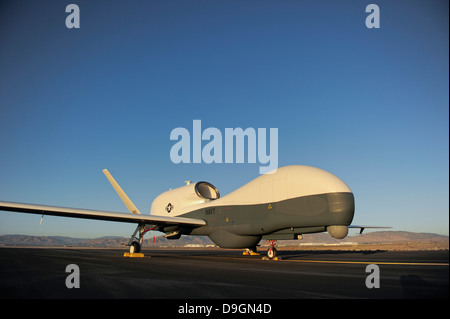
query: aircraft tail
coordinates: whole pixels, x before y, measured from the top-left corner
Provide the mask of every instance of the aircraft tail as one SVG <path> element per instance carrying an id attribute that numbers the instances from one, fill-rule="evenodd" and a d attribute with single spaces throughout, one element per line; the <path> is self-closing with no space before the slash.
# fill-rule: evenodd
<path id="1" fill-rule="evenodd" d="M 112 176 L 107 169 L 104 169 L 103 172 L 115 190 L 126 206 L 131 213 L 136 214 L 141 214 L 139 211 L 125 193 Z"/>

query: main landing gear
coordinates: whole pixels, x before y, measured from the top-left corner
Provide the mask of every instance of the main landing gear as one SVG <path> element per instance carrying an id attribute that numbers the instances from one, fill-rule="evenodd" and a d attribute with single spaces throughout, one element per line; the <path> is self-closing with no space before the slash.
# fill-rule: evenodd
<path id="1" fill-rule="evenodd" d="M 136 242 L 138 241 L 133 241 L 131 245 L 130 246 L 129 250 L 130 254 L 139 253 L 141 249 L 142 243 Z"/>
<path id="2" fill-rule="evenodd" d="M 251 248 L 246 248 L 244 252 L 243 251 L 243 255 L 259 256 L 260 254 L 257 250 L 256 246 Z"/>
<path id="3" fill-rule="evenodd" d="M 144 255 L 140 253 L 142 247 L 144 236 L 145 233 L 151 230 L 157 229 L 156 228 L 156 226 L 148 229 L 145 229 L 145 224 L 139 224 L 130 239 L 127 245 L 128 247 L 129 245 L 129 253 L 125 253 L 123 257 L 143 257 Z M 139 231 L 139 238 L 136 237 L 136 235 Z"/>

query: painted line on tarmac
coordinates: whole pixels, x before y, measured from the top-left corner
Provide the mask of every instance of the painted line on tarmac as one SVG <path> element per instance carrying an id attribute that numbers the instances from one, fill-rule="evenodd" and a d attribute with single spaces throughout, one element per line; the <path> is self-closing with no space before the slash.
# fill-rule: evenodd
<path id="1" fill-rule="evenodd" d="M 393 262 L 371 261 L 343 261 L 321 260 L 288 260 L 282 259 L 281 261 L 295 262 L 306 263 L 325 263 L 346 264 L 367 264 L 388 265 L 401 265 L 422 266 L 449 266 L 449 263 L 428 263 L 406 262 Z"/>
<path id="2" fill-rule="evenodd" d="M 415 266 L 449 266 L 449 263 L 413 262 L 395 262 L 373 261 L 350 261 L 328 260 L 312 260 L 290 259 L 284 259 L 282 258 L 276 261 L 274 260 L 268 260 L 266 261 L 279 262 L 286 262 L 309 263 L 315 263 L 338 264 L 362 264 L 366 265 L 370 264 L 385 265 L 392 265 Z M 230 260 L 261 261 L 261 258 L 251 258 L 256 256 L 237 257 L 225 256 L 220 256 L 200 255 L 198 256 L 165 254 L 161 253 L 162 254 L 151 254 L 151 256 L 156 257 L 186 257 L 192 259 L 200 259 L 204 258 L 211 259 L 225 259 Z"/>

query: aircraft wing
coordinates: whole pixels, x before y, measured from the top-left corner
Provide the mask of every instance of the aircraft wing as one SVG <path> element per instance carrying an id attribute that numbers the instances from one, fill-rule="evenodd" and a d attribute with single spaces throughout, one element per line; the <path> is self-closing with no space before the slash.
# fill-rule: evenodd
<path id="1" fill-rule="evenodd" d="M 382 229 L 391 228 L 393 227 L 377 226 L 369 226 L 353 225 L 349 225 L 348 228 L 359 228 L 360 230 L 359 234 L 360 233 L 361 235 L 366 228 L 372 229 L 375 228 Z"/>
<path id="2" fill-rule="evenodd" d="M 201 219 L 197 219 L 178 217 L 170 217 L 151 215 L 124 213 L 105 211 L 101 211 L 61 207 L 40 205 L 0 201 L 0 210 L 7 211 L 44 215 L 48 215 L 68 217 L 90 219 L 110 221 L 132 223 L 142 223 L 156 225 L 175 225 L 198 226 L 205 226 L 207 222 Z"/>

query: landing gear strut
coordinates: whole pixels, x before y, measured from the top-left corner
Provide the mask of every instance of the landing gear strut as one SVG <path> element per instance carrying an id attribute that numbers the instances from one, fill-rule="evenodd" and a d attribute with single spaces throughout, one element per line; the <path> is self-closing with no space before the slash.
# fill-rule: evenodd
<path id="1" fill-rule="evenodd" d="M 127 245 L 127 246 L 131 247 L 129 249 L 130 254 L 139 253 L 141 250 L 145 233 L 151 230 L 157 229 L 156 228 L 156 226 L 148 229 L 145 229 L 145 224 L 139 224 L 130 239 Z M 136 237 L 136 235 L 139 231 L 139 238 Z"/>

